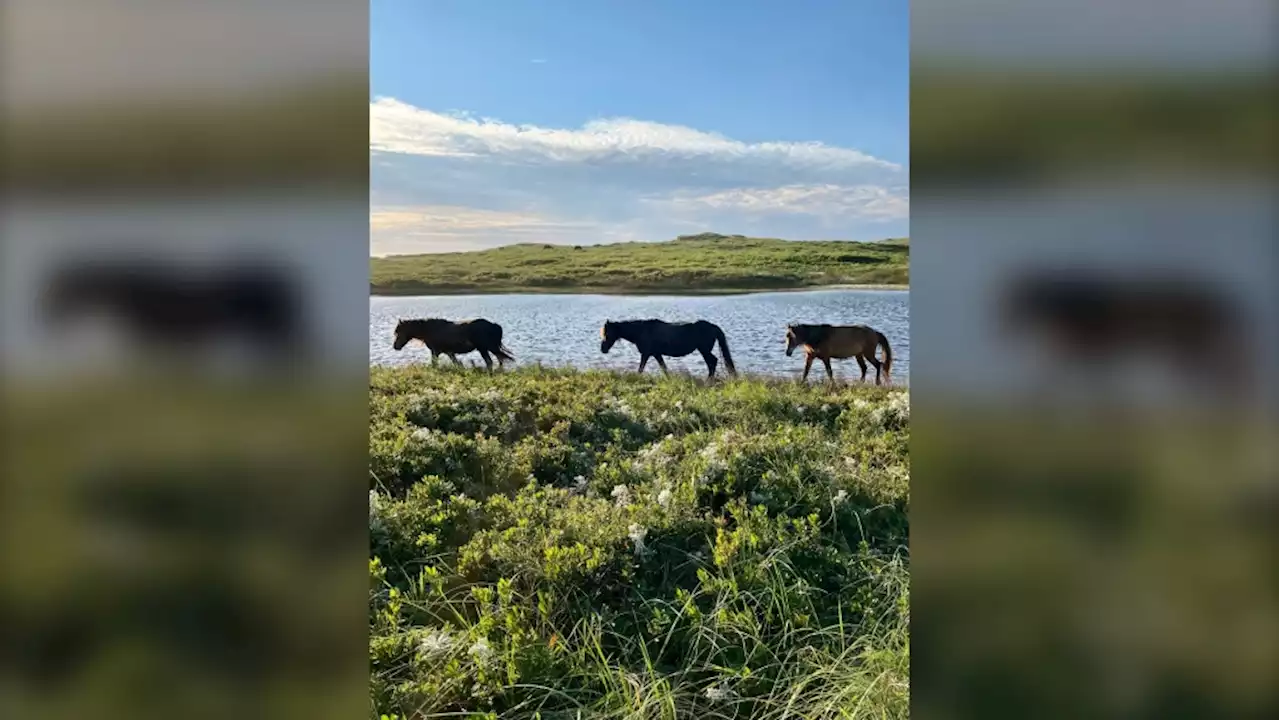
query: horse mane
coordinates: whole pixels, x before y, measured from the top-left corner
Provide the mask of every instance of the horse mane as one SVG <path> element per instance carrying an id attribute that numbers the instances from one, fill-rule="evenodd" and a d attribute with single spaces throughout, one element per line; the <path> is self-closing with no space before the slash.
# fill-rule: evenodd
<path id="1" fill-rule="evenodd" d="M 790 327 L 795 331 L 797 338 L 806 344 L 811 344 L 822 343 L 830 334 L 833 327 L 829 324 L 798 324 Z"/>
<path id="2" fill-rule="evenodd" d="M 605 325 L 611 327 L 619 328 L 625 330 L 664 322 L 658 319 L 629 319 L 631 320 L 611 321 L 606 321 Z"/>
<path id="3" fill-rule="evenodd" d="M 411 319 L 403 319 L 399 320 L 396 326 L 397 330 L 404 328 L 421 327 L 442 323 L 450 322 L 439 318 L 413 318 Z"/>

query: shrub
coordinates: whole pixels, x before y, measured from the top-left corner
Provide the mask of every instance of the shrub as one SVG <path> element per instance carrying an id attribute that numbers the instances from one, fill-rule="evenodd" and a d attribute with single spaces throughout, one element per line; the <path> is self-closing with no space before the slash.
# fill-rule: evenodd
<path id="1" fill-rule="evenodd" d="M 493 374 L 446 368 L 372 369 L 370 544 L 371 691 L 375 712 L 409 718 L 451 713 L 493 713 L 502 717 L 766 717 L 906 717 L 908 694 L 908 400 L 905 392 L 862 386 L 837 389 L 746 379 L 718 383 L 603 373 L 528 369 Z"/>

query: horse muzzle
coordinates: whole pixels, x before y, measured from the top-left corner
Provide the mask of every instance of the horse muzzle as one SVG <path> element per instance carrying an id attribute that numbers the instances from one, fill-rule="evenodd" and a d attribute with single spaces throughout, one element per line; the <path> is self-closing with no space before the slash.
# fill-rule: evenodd
<path id="1" fill-rule="evenodd" d="M 601 343 L 601 352 L 606 354 L 609 352 L 611 344 L 606 341 Z"/>

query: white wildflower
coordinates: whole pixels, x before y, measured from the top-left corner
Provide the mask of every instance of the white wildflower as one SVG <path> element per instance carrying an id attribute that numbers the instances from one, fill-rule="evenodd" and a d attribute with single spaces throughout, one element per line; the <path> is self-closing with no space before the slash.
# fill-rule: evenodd
<path id="1" fill-rule="evenodd" d="M 749 499 L 752 504 L 760 505 L 768 503 L 768 496 L 762 493 L 753 491 L 749 495 Z"/>
<path id="2" fill-rule="evenodd" d="M 724 682 L 720 684 L 708 687 L 704 692 L 705 697 L 716 702 L 725 701 L 736 697 L 736 693 L 732 690 Z"/>
<path id="3" fill-rule="evenodd" d="M 610 493 L 617 506 L 621 507 L 631 504 L 630 492 L 626 485 L 619 484 L 614 487 Z"/>
<path id="4" fill-rule="evenodd" d="M 644 541 L 647 534 L 647 529 L 637 524 L 631 524 L 628 529 L 628 536 L 633 543 L 635 552 L 637 556 L 643 553 L 644 549 Z"/>
<path id="5" fill-rule="evenodd" d="M 655 466 L 660 468 L 669 464 L 672 459 L 667 453 L 661 442 L 657 442 L 646 447 L 637 453 L 637 459 L 643 464 Z"/>
<path id="6" fill-rule="evenodd" d="M 806 412 L 807 408 L 806 406 L 802 405 L 796 407 L 796 409 L 799 414 L 803 414 Z"/>
<path id="7" fill-rule="evenodd" d="M 435 434 L 434 430 L 430 428 L 418 428 L 413 433 L 413 437 L 419 440 L 431 440 Z"/>
<path id="8" fill-rule="evenodd" d="M 672 491 L 668 488 L 663 488 L 658 494 L 656 500 L 659 506 L 665 508 L 670 505 L 672 498 Z"/>
<path id="9" fill-rule="evenodd" d="M 871 421 L 878 426 L 885 427 L 904 424 L 909 422 L 910 412 L 909 394 L 905 391 L 891 395 L 887 402 L 873 410 L 870 415 Z"/>
<path id="10" fill-rule="evenodd" d="M 847 501 L 848 497 L 847 490 L 841 489 L 833 496 L 832 501 L 833 505 L 838 505 L 842 504 Z"/>
<path id="11" fill-rule="evenodd" d="M 449 653 L 454 648 L 454 640 L 449 634 L 437 630 L 433 630 L 422 638 L 418 647 L 418 656 L 424 659 L 428 659 Z"/>
<path id="12" fill-rule="evenodd" d="M 679 400 L 674 405 L 677 410 L 682 409 L 683 407 L 683 402 Z"/>
<path id="13" fill-rule="evenodd" d="M 489 642 L 486 638 L 482 637 L 475 641 L 469 649 L 469 653 L 477 659 L 482 661 L 489 658 L 493 652 Z"/>
<path id="14" fill-rule="evenodd" d="M 585 477 L 581 475 L 577 475 L 574 479 L 574 484 L 572 490 L 573 494 L 580 494 L 585 492 L 588 483 Z"/>
<path id="15" fill-rule="evenodd" d="M 369 524 L 371 529 L 380 530 L 383 526 L 383 507 L 380 495 L 375 490 L 369 490 Z"/>

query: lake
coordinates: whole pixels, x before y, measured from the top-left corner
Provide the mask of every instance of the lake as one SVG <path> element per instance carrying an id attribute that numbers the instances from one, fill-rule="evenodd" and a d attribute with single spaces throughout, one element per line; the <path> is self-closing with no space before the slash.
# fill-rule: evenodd
<path id="1" fill-rule="evenodd" d="M 789 358 L 784 355 L 785 324 L 795 323 L 865 324 L 884 332 L 892 347 L 894 384 L 906 384 L 910 365 L 909 332 L 909 291 L 840 289 L 813 291 L 794 291 L 712 296 L 663 296 L 544 294 L 390 297 L 370 297 L 370 364 L 391 366 L 430 361 L 430 353 L 419 343 L 412 343 L 399 353 L 391 348 L 394 326 L 401 318 L 436 317 L 459 320 L 483 317 L 504 326 L 504 344 L 512 350 L 518 365 L 537 364 L 602 369 L 635 370 L 640 356 L 631 343 L 620 341 L 607 355 L 600 352 L 599 331 L 604 321 L 655 317 L 674 322 L 707 319 L 724 329 L 738 371 L 778 376 L 800 376 L 804 358 L 799 354 Z M 703 375 L 707 368 L 696 352 L 688 357 L 668 360 L 669 369 Z M 832 363 L 838 378 L 856 380 L 860 373 L 855 360 Z M 468 364 L 481 362 L 477 353 L 460 357 Z M 814 375 L 823 376 L 820 364 L 815 364 Z M 650 362 L 648 373 L 661 372 Z M 868 381 L 875 371 L 869 367 Z"/>

